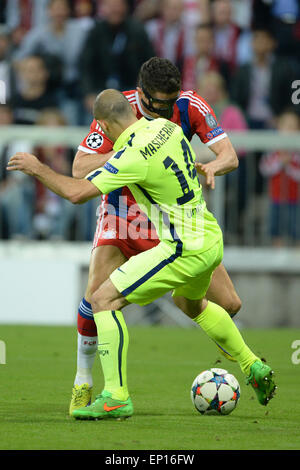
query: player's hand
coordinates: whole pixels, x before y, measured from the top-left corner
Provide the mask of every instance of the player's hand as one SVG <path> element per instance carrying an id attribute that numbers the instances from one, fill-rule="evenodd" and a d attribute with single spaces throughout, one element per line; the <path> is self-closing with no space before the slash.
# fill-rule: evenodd
<path id="1" fill-rule="evenodd" d="M 21 171 L 26 174 L 33 176 L 37 174 L 41 164 L 37 158 L 33 155 L 25 152 L 18 152 L 10 158 L 6 169 L 9 171 L 17 171 L 15 170 Z"/>
<path id="2" fill-rule="evenodd" d="M 215 187 L 215 171 L 210 163 L 204 164 L 198 163 L 200 162 L 195 162 L 195 166 L 198 173 L 206 177 L 206 184 L 212 189 L 216 188 Z"/>

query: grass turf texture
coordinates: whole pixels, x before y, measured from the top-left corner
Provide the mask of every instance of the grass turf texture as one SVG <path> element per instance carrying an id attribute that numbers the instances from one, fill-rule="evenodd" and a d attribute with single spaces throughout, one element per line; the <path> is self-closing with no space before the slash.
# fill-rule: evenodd
<path id="1" fill-rule="evenodd" d="M 228 361 L 219 355 L 214 345 L 201 330 L 157 327 L 131 327 L 128 363 L 129 388 L 135 407 L 135 415 L 130 419 L 122 422 L 112 421 L 76 421 L 68 416 L 68 409 L 75 372 L 76 360 L 76 328 L 60 327 L 0 326 L 0 339 L 5 341 L 7 349 L 6 365 L 0 365 L 0 394 L 1 398 L 0 419 L 0 450 L 51 450 L 94 449 L 141 450 L 250 449 L 300 449 L 300 403 L 299 399 L 300 379 L 300 365 L 294 365 L 291 360 L 293 340 L 300 339 L 300 329 L 256 330 L 242 331 L 244 338 L 256 353 L 266 358 L 275 371 L 278 388 L 277 394 L 267 407 L 259 405 L 251 388 L 245 385 L 244 377 L 237 364 Z M 241 398 L 238 406 L 230 416 L 202 416 L 194 408 L 190 399 L 190 388 L 194 379 L 201 371 L 211 367 L 221 367 L 227 369 L 237 377 L 241 386 Z M 94 366 L 94 396 L 102 390 L 103 381 L 98 356 Z"/>

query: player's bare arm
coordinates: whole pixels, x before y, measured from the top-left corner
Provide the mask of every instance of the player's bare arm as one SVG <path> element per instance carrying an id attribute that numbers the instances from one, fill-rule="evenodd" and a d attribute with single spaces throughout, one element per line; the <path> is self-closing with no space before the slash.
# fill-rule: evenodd
<path id="1" fill-rule="evenodd" d="M 7 166 L 7 171 L 20 171 L 37 179 L 49 189 L 61 197 L 68 200 L 74 204 L 80 204 L 98 196 L 102 193 L 89 181 L 84 179 L 79 180 L 71 177 L 62 175 L 54 171 L 48 166 L 40 162 L 37 157 L 28 153 L 20 152 L 11 157 Z"/>
<path id="2" fill-rule="evenodd" d="M 83 178 L 92 171 L 98 168 L 103 166 L 110 158 L 115 152 L 111 151 L 105 154 L 93 153 L 89 153 L 81 151 L 83 150 L 78 150 L 76 154 L 73 162 L 72 171 L 72 176 L 77 179 L 81 179 Z"/>
<path id="3" fill-rule="evenodd" d="M 204 175 L 207 183 L 213 190 L 215 186 L 215 181 L 214 177 L 226 174 L 238 168 L 238 158 L 236 153 L 229 138 L 225 137 L 217 142 L 213 144 L 209 147 L 213 152 L 216 156 L 216 158 L 208 163 L 204 164 L 197 162 L 195 164 L 198 173 Z"/>

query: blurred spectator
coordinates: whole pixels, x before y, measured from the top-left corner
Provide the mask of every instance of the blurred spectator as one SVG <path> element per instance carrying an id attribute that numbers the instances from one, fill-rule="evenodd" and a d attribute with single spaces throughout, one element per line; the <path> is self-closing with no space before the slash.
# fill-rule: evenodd
<path id="1" fill-rule="evenodd" d="M 212 107 L 217 117 L 220 126 L 225 130 L 245 130 L 248 128 L 246 120 L 241 110 L 234 104 L 230 100 L 228 92 L 227 93 L 226 83 L 221 74 L 214 71 L 209 71 L 204 75 L 197 78 L 197 91 Z"/>
<path id="2" fill-rule="evenodd" d="M 300 4 L 299 0 L 253 0 L 253 27 L 259 27 L 266 26 L 272 29 L 274 35 L 277 42 L 276 54 L 287 57 L 291 57 L 300 59 Z"/>
<path id="3" fill-rule="evenodd" d="M 27 142 L 19 141 L 4 145 L 0 143 L 0 238 L 6 239 L 20 237 L 30 238 L 32 235 L 32 216 L 34 200 L 34 184 L 32 178 L 20 172 L 6 172 L 7 163 L 12 155 L 21 151 L 32 152 L 32 146 Z M 0 126 L 8 126 L 13 124 L 13 113 L 11 109 L 8 105 L 0 105 Z"/>
<path id="4" fill-rule="evenodd" d="M 90 32 L 83 48 L 80 70 L 81 68 L 82 85 L 85 98 L 85 104 L 89 113 L 91 113 L 92 106 L 96 95 L 102 90 L 106 88 L 115 88 L 121 90 L 135 88 L 138 72 L 142 64 L 147 60 L 154 55 L 154 51 L 143 25 L 128 15 L 128 7 L 127 0 L 102 0 L 102 11 L 104 18 L 98 22 Z M 89 114 L 88 120 L 92 119 L 90 114 Z"/>
<path id="5" fill-rule="evenodd" d="M 242 30 L 238 40 L 237 47 L 237 54 L 236 58 L 237 62 L 237 66 L 243 65 L 246 63 L 251 62 L 253 58 L 252 41 L 252 30 L 250 29 L 244 29 L 246 30 Z"/>
<path id="6" fill-rule="evenodd" d="M 135 11 L 138 6 L 142 4 L 142 8 L 145 8 L 147 12 L 148 10 L 148 6 L 150 6 L 150 8 L 156 8 L 157 0 L 147 0 L 147 2 L 144 6 L 144 0 L 127 0 L 128 12 L 129 15 L 132 15 Z M 93 0 L 96 5 L 95 11 L 96 10 L 95 16 L 99 18 L 103 18 L 105 15 L 104 11 L 106 7 L 105 6 L 103 7 L 104 3 L 105 5 L 105 0 Z M 75 2 L 77 1 L 81 1 L 79 0 L 75 0 Z"/>
<path id="7" fill-rule="evenodd" d="M 47 85 L 49 75 L 42 57 L 36 56 L 29 56 L 19 62 L 16 68 L 17 72 L 17 81 L 19 90 L 11 95 L 11 104 L 14 114 L 14 119 L 16 124 L 35 124 L 41 111 L 42 110 L 49 107 L 57 107 L 57 100 L 51 91 L 49 91 Z"/>
<path id="8" fill-rule="evenodd" d="M 206 23 L 211 20 L 210 5 L 210 0 L 183 0 L 184 5 L 183 18 L 183 22 L 189 27 L 196 27 L 200 23 Z"/>
<path id="9" fill-rule="evenodd" d="M 145 22 L 154 18 L 158 15 L 159 11 L 160 0 L 141 0 L 137 2 L 133 13 L 135 17 L 139 20 L 143 22 Z"/>
<path id="10" fill-rule="evenodd" d="M 11 40 L 12 57 L 14 57 L 14 56 L 17 50 L 18 51 L 20 47 L 23 42 L 24 38 L 25 37 L 27 32 L 25 28 L 23 26 L 19 26 L 10 32 Z"/>
<path id="11" fill-rule="evenodd" d="M 74 19 L 70 19 L 70 10 L 68 0 L 49 0 L 48 9 L 49 20 L 47 24 L 34 28 L 26 35 L 20 48 L 15 55 L 15 59 L 19 60 L 30 55 L 35 54 L 43 55 L 50 64 L 51 74 L 51 82 L 56 81 L 55 86 L 60 88 L 60 95 L 59 95 L 61 106 L 71 124 L 75 124 L 78 110 L 74 108 L 75 104 L 80 99 L 79 88 L 79 56 L 89 28 L 83 27 L 80 20 Z M 59 77 L 61 67 L 62 69 L 62 81 Z"/>
<path id="12" fill-rule="evenodd" d="M 232 6 L 232 13 L 233 21 L 240 29 L 240 34 L 237 42 L 236 61 L 237 65 L 241 65 L 248 62 L 252 60 L 253 53 L 252 48 L 252 34 L 253 10 L 253 0 L 231 0 Z"/>
<path id="13" fill-rule="evenodd" d="M 286 238 L 295 243 L 300 241 L 300 151 L 290 151 L 280 150 L 264 155 L 260 163 L 260 170 L 264 177 L 268 178 L 268 182 L 270 203 L 270 210 L 269 231 L 272 239 L 273 245 L 281 246 L 287 241 Z M 279 116 L 277 122 L 277 128 L 280 133 L 289 133 L 292 137 L 294 133 L 299 132 L 300 128 L 300 120 L 298 115 L 293 111 L 286 111 Z"/>
<path id="14" fill-rule="evenodd" d="M 29 31 L 32 27 L 41 26 L 45 24 L 47 20 L 46 9 L 47 11 L 47 5 L 49 0 L 6 0 L 6 6 L 5 11 L 6 23 L 10 30 L 14 30 L 17 28 L 22 27 L 25 31 Z"/>
<path id="15" fill-rule="evenodd" d="M 228 75 L 228 68 L 227 64 L 220 60 L 218 60 L 214 54 L 214 31 L 211 23 L 201 23 L 196 27 L 195 36 L 195 53 L 193 57 L 185 58 L 183 74 L 183 89 L 195 89 L 199 84 L 204 76 L 211 71 L 217 71 L 221 73 L 221 75 L 227 79 Z"/>
<path id="16" fill-rule="evenodd" d="M 88 31 L 94 24 L 94 8 L 93 1 L 91 0 L 75 0 L 73 7 L 74 15 L 78 22 L 81 26 L 82 28 L 86 28 Z"/>
<path id="17" fill-rule="evenodd" d="M 12 82 L 12 73 L 10 55 L 10 39 L 7 28 L 0 25 L 0 81 L 5 82 L 5 92 L 6 98 L 5 96 L 6 102 L 10 98 Z"/>
<path id="18" fill-rule="evenodd" d="M 177 66 L 182 73 L 185 58 L 189 56 L 194 56 L 193 31 L 191 28 L 187 28 L 183 21 L 183 0 L 162 0 L 160 6 L 160 13 L 158 18 L 151 20 L 146 23 L 146 29 L 151 40 L 157 56 L 167 58 Z"/>
<path id="19" fill-rule="evenodd" d="M 76 209 L 70 202 L 63 199 L 50 191 L 43 185 L 37 181 L 36 184 L 36 192 L 34 213 L 33 220 L 33 237 L 37 239 L 66 239 L 70 238 L 70 228 Z M 42 162 L 47 164 L 54 170 L 65 175 L 71 175 L 71 162 L 73 154 L 72 149 L 62 146 L 45 145 L 35 149 L 34 152 Z M 67 123 L 60 111 L 55 109 L 45 109 L 40 115 L 37 121 L 37 125 L 56 127 L 57 126 L 65 126 Z"/>
<path id="20" fill-rule="evenodd" d="M 202 22 L 208 22 L 210 19 L 210 0 L 183 0 L 183 22 L 188 25 L 193 27 Z M 135 6 L 134 13 L 137 18 L 142 21 L 146 21 L 154 18 L 158 16 L 160 12 L 160 0 L 135 0 Z"/>
<path id="21" fill-rule="evenodd" d="M 232 92 L 232 96 L 234 100 L 245 112 L 250 128 L 257 129 L 262 129 L 272 127 L 274 116 L 282 112 L 285 108 L 291 104 L 292 82 L 299 77 L 299 66 L 288 60 L 274 56 L 274 51 L 276 43 L 272 34 L 269 30 L 261 28 L 253 31 L 253 60 L 250 62 L 238 68 L 233 81 Z"/>
<path id="22" fill-rule="evenodd" d="M 234 23 L 242 30 L 248 30 L 251 28 L 251 24 L 253 15 L 253 0 L 231 0 L 232 12 L 232 18 Z"/>
<path id="23" fill-rule="evenodd" d="M 240 29 L 233 21 L 233 14 L 231 2 L 230 0 L 213 0 L 212 5 L 212 21 L 214 25 L 215 46 L 214 51 L 215 57 L 228 65 L 230 73 L 233 73 L 237 60 L 237 44 L 240 33 Z"/>

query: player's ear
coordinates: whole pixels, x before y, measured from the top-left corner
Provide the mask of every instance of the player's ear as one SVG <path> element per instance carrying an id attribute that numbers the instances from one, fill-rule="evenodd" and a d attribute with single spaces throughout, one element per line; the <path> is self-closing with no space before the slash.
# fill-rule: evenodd
<path id="1" fill-rule="evenodd" d="M 137 86 L 136 91 L 137 89 L 138 94 L 140 99 L 145 99 L 145 96 L 141 88 Z"/>

